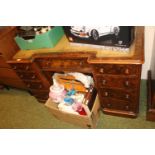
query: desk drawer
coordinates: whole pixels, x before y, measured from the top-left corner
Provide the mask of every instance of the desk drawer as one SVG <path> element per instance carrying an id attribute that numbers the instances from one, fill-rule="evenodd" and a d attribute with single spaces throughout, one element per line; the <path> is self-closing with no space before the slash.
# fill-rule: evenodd
<path id="1" fill-rule="evenodd" d="M 22 79 L 25 80 L 39 80 L 40 78 L 33 72 L 17 72 L 18 76 Z"/>
<path id="2" fill-rule="evenodd" d="M 110 98 L 115 99 L 126 101 L 131 102 L 131 103 L 135 101 L 137 97 L 137 92 L 133 90 L 130 91 L 126 90 L 112 89 L 102 89 L 104 88 L 98 90 L 98 91 L 101 96 L 106 99 L 112 99 Z"/>
<path id="3" fill-rule="evenodd" d="M 115 110 L 115 113 L 117 113 L 117 111 L 122 111 L 131 112 L 129 111 L 133 112 L 136 112 L 136 109 L 135 104 L 134 104 L 131 102 L 119 100 L 118 99 L 108 98 L 104 99 L 106 98 L 102 98 L 101 105 L 103 109 L 104 112 L 104 110 L 106 111 L 107 109 L 111 110 Z"/>
<path id="4" fill-rule="evenodd" d="M 36 89 L 40 90 L 45 89 L 45 87 L 41 82 L 40 80 L 40 82 L 36 82 L 24 81 L 24 82 L 28 89 L 33 89 L 31 90 Z"/>
<path id="5" fill-rule="evenodd" d="M 29 71 L 33 70 L 32 65 L 29 63 L 10 63 L 11 66 L 14 70 L 19 71 L 26 71 L 24 72 Z"/>
<path id="6" fill-rule="evenodd" d="M 53 69 L 58 68 L 74 68 L 74 69 L 76 68 L 89 67 L 88 63 L 87 63 L 86 59 L 37 59 L 36 61 L 39 65 L 39 66 L 44 69 L 48 69 L 55 68 Z"/>
<path id="7" fill-rule="evenodd" d="M 138 77 L 134 76 L 120 76 L 108 75 L 110 76 L 106 75 L 108 76 L 104 75 L 99 75 L 95 77 L 97 78 L 96 79 L 97 87 L 100 88 L 116 88 L 125 89 L 129 89 L 129 90 L 137 88 L 139 85 L 139 81 Z"/>
<path id="8" fill-rule="evenodd" d="M 49 111 L 57 118 L 60 120 L 73 124 L 79 126 L 83 128 L 94 128 L 96 127 L 99 116 L 99 112 L 100 106 L 98 98 L 98 96 L 97 96 L 95 101 L 90 115 L 80 115 L 72 114 L 62 111 L 58 109 L 58 104 L 52 102 L 49 98 L 45 104 L 46 107 L 48 107 Z"/>
<path id="9" fill-rule="evenodd" d="M 112 64 L 113 65 L 109 64 L 104 64 L 100 65 L 95 65 L 94 68 L 94 72 L 97 74 L 106 74 L 121 75 L 137 75 L 137 74 L 139 71 L 139 66 L 137 65 L 127 65 L 121 64 L 123 65 L 118 64 L 120 65 Z"/>

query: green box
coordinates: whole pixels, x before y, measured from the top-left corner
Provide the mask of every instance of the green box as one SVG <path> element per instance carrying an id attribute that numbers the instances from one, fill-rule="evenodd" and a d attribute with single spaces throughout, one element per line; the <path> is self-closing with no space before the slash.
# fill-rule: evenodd
<path id="1" fill-rule="evenodd" d="M 16 35 L 15 40 L 18 46 L 19 46 L 21 50 L 30 50 L 44 48 L 53 48 L 58 42 L 62 37 L 64 34 L 64 32 L 62 26 L 56 26 L 47 32 L 42 34 L 36 35 L 34 39 L 26 40 L 21 37 L 17 36 Z"/>

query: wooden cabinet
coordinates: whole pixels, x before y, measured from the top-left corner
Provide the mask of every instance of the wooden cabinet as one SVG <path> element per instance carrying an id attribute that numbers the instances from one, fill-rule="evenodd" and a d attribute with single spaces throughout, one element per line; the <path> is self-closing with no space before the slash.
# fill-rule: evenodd
<path id="1" fill-rule="evenodd" d="M 25 84 L 26 88 L 30 93 L 36 97 L 38 101 L 45 102 L 48 98 L 48 96 L 47 96 L 50 85 L 50 84 L 42 74 L 40 69 L 39 69 L 35 63 L 28 60 L 22 60 L 20 59 L 17 61 L 12 60 L 8 61 L 8 64 L 10 64 L 12 68 L 23 82 Z"/>
<path id="2" fill-rule="evenodd" d="M 16 72 L 13 71 L 10 66 L 7 62 L 8 60 L 12 59 L 12 58 L 19 50 L 19 49 L 14 40 L 14 38 L 16 34 L 16 28 L 14 27 L 4 27 L 0 29 L 0 84 L 4 85 L 18 88 L 25 89 L 25 86 L 21 79 L 17 76 Z"/>
<path id="3" fill-rule="evenodd" d="M 103 112 L 108 114 L 119 115 L 134 117 L 137 115 L 139 107 L 139 96 L 141 73 L 141 65 L 136 65 L 130 64 L 126 65 L 120 64 L 102 64 L 104 65 L 99 65 L 95 66 L 94 64 L 94 75 L 96 84 L 98 91 L 101 104 Z"/>
<path id="4" fill-rule="evenodd" d="M 24 51 L 20 51 L 14 56 L 12 61 L 8 61 L 8 62 L 16 72 L 20 78 L 24 83 L 29 91 L 40 101 L 44 102 L 48 98 L 49 88 L 52 83 L 52 75 L 56 72 L 79 72 L 93 76 L 98 93 L 99 99 L 103 112 L 107 114 L 119 116 L 132 117 L 132 118 L 137 116 L 139 108 L 140 80 L 141 80 L 141 68 L 144 61 L 144 27 L 135 27 L 135 38 L 133 43 L 129 49 L 129 51 L 125 50 L 125 52 L 120 51 L 105 51 L 107 50 L 83 46 L 79 46 L 70 45 L 67 40 L 65 36 L 62 39 L 57 46 L 51 49 L 45 49 Z"/>

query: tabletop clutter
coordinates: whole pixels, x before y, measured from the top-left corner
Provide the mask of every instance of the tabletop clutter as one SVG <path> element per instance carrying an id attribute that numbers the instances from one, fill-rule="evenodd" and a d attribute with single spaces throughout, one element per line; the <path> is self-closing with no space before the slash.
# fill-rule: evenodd
<path id="1" fill-rule="evenodd" d="M 83 74 L 83 73 L 74 72 L 71 72 L 67 73 L 63 73 L 65 74 L 59 73 L 54 73 L 53 78 L 52 76 L 53 83 L 50 87 L 49 98 L 58 105 L 58 109 L 63 111 L 66 112 L 78 115 L 89 115 L 93 106 L 93 102 L 92 104 L 90 97 L 91 98 L 92 93 L 97 93 L 94 87 L 94 82 L 92 77 L 88 75 Z"/>
<path id="2" fill-rule="evenodd" d="M 35 35 L 39 35 L 45 33 L 49 31 L 54 27 L 51 26 L 22 26 L 18 27 L 18 36 L 19 36 L 27 40 L 28 39 L 34 39 L 35 37 Z"/>

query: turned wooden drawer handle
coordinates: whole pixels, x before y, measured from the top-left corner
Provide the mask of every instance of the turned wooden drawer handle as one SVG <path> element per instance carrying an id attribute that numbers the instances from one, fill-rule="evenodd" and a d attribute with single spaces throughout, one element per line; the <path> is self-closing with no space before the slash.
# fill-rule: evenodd
<path id="1" fill-rule="evenodd" d="M 28 66 L 27 65 L 25 69 L 28 70 L 31 68 Z"/>
<path id="2" fill-rule="evenodd" d="M 108 102 L 107 107 L 111 107 L 111 104 L 109 103 Z"/>
<path id="3" fill-rule="evenodd" d="M 17 69 L 17 67 L 15 66 L 13 66 L 13 69 Z"/>
<path id="4" fill-rule="evenodd" d="M 125 107 L 126 110 L 129 110 L 129 106 L 127 104 Z"/>
<path id="5" fill-rule="evenodd" d="M 23 78 L 23 75 L 21 73 L 20 78 Z"/>
<path id="6" fill-rule="evenodd" d="M 102 73 L 104 73 L 104 68 L 100 68 L 99 72 Z"/>
<path id="7" fill-rule="evenodd" d="M 29 84 L 27 84 L 27 87 L 30 88 L 32 86 Z"/>
<path id="8" fill-rule="evenodd" d="M 34 75 L 30 78 L 35 79 L 37 77 Z"/>
<path id="9" fill-rule="evenodd" d="M 125 81 L 125 86 L 129 86 L 129 81 Z"/>
<path id="10" fill-rule="evenodd" d="M 42 88 L 42 85 L 40 83 L 39 88 Z"/>
<path id="11" fill-rule="evenodd" d="M 83 61 L 80 61 L 79 65 L 80 64 L 81 67 L 83 65 Z"/>
<path id="12" fill-rule="evenodd" d="M 126 94 L 125 97 L 127 99 L 129 99 L 129 94 Z"/>
<path id="13" fill-rule="evenodd" d="M 102 80 L 102 84 L 105 85 L 107 81 L 106 80 Z"/>
<path id="14" fill-rule="evenodd" d="M 46 64 L 46 66 L 50 66 L 50 62 L 46 62 L 45 66 Z"/>
<path id="15" fill-rule="evenodd" d="M 129 69 L 127 69 L 129 68 L 125 69 L 125 74 L 129 74 Z"/>
<path id="16" fill-rule="evenodd" d="M 108 92 L 105 92 L 104 95 L 106 97 L 109 95 Z"/>

